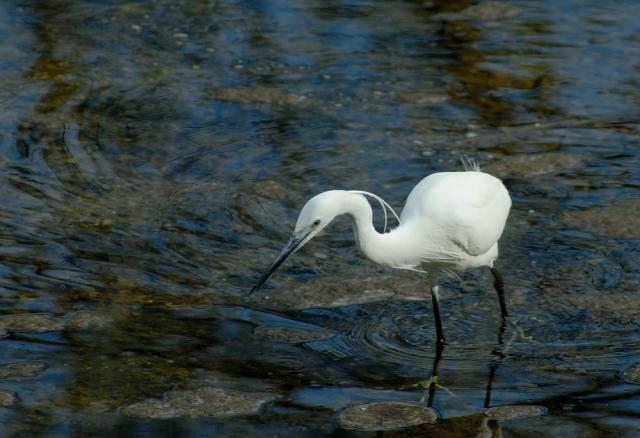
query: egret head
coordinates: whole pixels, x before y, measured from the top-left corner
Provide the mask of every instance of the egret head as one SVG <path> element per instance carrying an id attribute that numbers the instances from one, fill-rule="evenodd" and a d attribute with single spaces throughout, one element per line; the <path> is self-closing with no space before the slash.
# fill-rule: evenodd
<path id="1" fill-rule="evenodd" d="M 295 228 L 288 242 L 267 271 L 260 279 L 251 292 L 258 290 L 284 261 L 290 255 L 299 249 L 315 236 L 333 220 L 337 216 L 345 212 L 344 211 L 342 199 L 348 192 L 340 190 L 331 190 L 317 195 L 309 200 L 302 209 L 298 217 Z"/>

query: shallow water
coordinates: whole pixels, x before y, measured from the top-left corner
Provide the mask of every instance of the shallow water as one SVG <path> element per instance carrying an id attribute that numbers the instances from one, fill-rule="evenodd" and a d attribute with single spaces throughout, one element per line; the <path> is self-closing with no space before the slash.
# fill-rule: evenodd
<path id="1" fill-rule="evenodd" d="M 440 422 L 387 433 L 395 435 L 633 437 L 640 433 L 640 388 L 633 364 L 640 362 L 640 195 L 640 4 L 635 2 L 537 1 L 490 2 L 255 1 L 159 2 L 0 2 L 0 343 L 0 429 L 3 435 L 84 436 L 321 435 L 368 435 L 340 428 L 338 412 L 358 404 L 389 401 L 428 404 L 426 390 L 417 385 L 430 379 L 436 357 L 431 307 L 424 277 L 377 267 L 356 254 L 348 221 L 341 220 L 288 261 L 251 303 L 243 298 L 289 236 L 299 208 L 313 194 L 331 188 L 363 189 L 379 194 L 399 210 L 409 189 L 427 173 L 461 168 L 459 157 L 466 154 L 504 180 L 514 200 L 498 263 L 505 277 L 510 318 L 503 328 L 488 271 L 465 272 L 460 281 L 442 278 L 442 312 L 449 343 L 439 362 L 439 386 L 431 398 Z M 203 386 L 251 394 L 264 405 L 208 411 L 190 410 L 197 394 L 219 394 Z M 542 405 L 547 415 L 508 419 L 483 416 L 486 406 Z"/>

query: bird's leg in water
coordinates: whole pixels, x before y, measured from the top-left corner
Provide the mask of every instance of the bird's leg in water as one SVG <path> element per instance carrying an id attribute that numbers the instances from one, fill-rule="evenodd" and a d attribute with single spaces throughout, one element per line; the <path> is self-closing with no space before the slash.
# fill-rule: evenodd
<path id="1" fill-rule="evenodd" d="M 436 350 L 430 378 L 404 387 L 402 388 L 421 388 L 428 391 L 424 393 L 420 399 L 421 404 L 427 401 L 427 407 L 433 407 L 437 388 L 441 387 L 450 394 L 452 393 L 447 389 L 439 384 L 439 374 L 443 357 L 443 352 L 445 348 L 445 344 L 437 343 Z"/>
<path id="2" fill-rule="evenodd" d="M 498 295 L 499 299 L 502 316 L 505 319 L 508 315 L 504 294 L 504 283 L 501 275 L 495 268 L 491 267 L 490 270 L 493 275 L 494 279 L 494 287 Z"/>
<path id="3" fill-rule="evenodd" d="M 434 316 L 436 329 L 437 343 L 437 348 L 441 350 L 446 343 L 444 337 L 442 324 L 440 315 L 439 304 L 438 289 L 439 291 L 438 285 L 432 285 L 431 290 L 432 301 Z"/>
<path id="4" fill-rule="evenodd" d="M 438 343 L 436 347 L 436 357 L 435 355 L 432 371 L 432 375 L 430 380 L 428 401 L 427 404 L 428 407 L 433 407 L 433 403 L 435 399 L 435 395 L 438 384 L 438 378 L 441 364 L 442 360 L 442 354 L 444 350 L 444 343 Z"/>
<path id="5" fill-rule="evenodd" d="M 500 329 L 499 328 L 497 347 L 491 352 L 497 359 L 492 360 L 489 365 L 489 374 L 486 386 L 484 405 L 485 408 L 489 408 L 491 403 L 492 387 L 496 372 L 500 364 L 506 355 L 503 349 L 503 337 L 506 327 L 506 321 L 507 320 L 503 319 Z"/>

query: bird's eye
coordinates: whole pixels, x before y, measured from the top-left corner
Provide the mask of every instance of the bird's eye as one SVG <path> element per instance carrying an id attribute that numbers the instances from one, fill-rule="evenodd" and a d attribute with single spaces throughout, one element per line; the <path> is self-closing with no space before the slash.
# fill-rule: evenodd
<path id="1" fill-rule="evenodd" d="M 321 222 L 320 219 L 317 219 L 311 224 L 315 227 L 317 227 L 320 223 Z"/>

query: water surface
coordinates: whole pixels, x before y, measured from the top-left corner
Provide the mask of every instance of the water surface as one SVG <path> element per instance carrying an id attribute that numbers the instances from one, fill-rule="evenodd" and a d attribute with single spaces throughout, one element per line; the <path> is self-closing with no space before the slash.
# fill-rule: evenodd
<path id="1" fill-rule="evenodd" d="M 439 385 L 432 403 L 442 421 L 400 432 L 410 436 L 448 432 L 460 437 L 483 433 L 507 436 L 637 436 L 640 431 L 640 387 L 623 374 L 640 360 L 640 200 L 640 4 L 634 2 L 542 1 L 238 1 L 160 2 L 0 1 L 0 326 L 5 328 L 0 366 L 8 365 L 0 389 L 17 393 L 17 401 L 0 409 L 2 434 L 56 436 L 84 435 L 199 436 L 203 434 L 279 436 L 349 434 L 335 423 L 336 412 L 356 404 L 386 401 L 425 403 L 425 391 L 414 384 L 429 380 L 436 357 L 431 307 L 424 277 L 377 267 L 356 253 L 348 220 L 341 220 L 288 261 L 249 306 L 243 298 L 286 241 L 300 207 L 315 193 L 336 187 L 373 191 L 399 210 L 412 186 L 430 172 L 461 169 L 460 155 L 472 156 L 487 170 L 503 178 L 514 200 L 498 263 L 505 278 L 511 318 L 503 329 L 488 271 L 464 273 L 460 281 L 442 278 L 443 319 L 449 342 L 440 362 Z M 276 395 L 255 414 L 144 419 L 125 414 L 131 404 L 205 386 Z M 484 407 L 518 404 L 544 406 L 548 415 L 487 423 Z"/>

